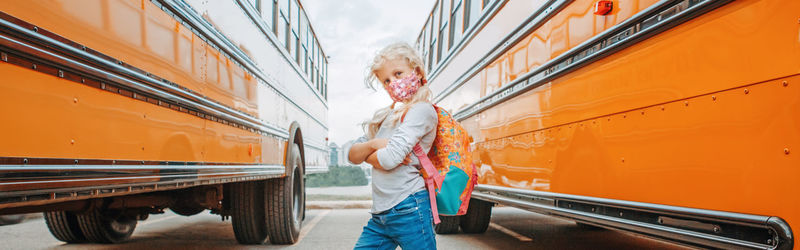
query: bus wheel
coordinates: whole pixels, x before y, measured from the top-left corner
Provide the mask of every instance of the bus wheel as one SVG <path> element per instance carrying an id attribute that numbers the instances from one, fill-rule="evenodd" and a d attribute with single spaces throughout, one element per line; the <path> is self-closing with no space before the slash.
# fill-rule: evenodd
<path id="1" fill-rule="evenodd" d="M 234 234 L 238 242 L 242 244 L 263 244 L 268 238 L 265 219 L 264 189 L 264 181 L 252 181 L 250 182 L 239 182 L 230 184 L 232 222 Z"/>
<path id="2" fill-rule="evenodd" d="M 77 220 L 83 234 L 88 241 L 96 243 L 116 243 L 124 241 L 130 238 L 137 224 L 137 220 L 124 215 L 121 211 L 115 210 L 111 211 L 94 209 L 85 213 L 77 214 Z"/>
<path id="3" fill-rule="evenodd" d="M 470 203 L 467 212 L 461 219 L 460 225 L 463 232 L 466 233 L 484 233 L 487 229 L 490 222 L 491 214 L 493 203 L 488 202 L 476 199 L 470 199 Z"/>
<path id="4" fill-rule="evenodd" d="M 5 225 L 16 224 L 20 223 L 26 218 L 26 214 L 17 214 L 13 215 L 0 215 L 0 225 Z"/>
<path id="5" fill-rule="evenodd" d="M 71 212 L 63 211 L 55 211 L 51 212 L 44 212 L 44 218 L 47 226 L 52 235 L 59 240 L 68 243 L 76 243 L 85 242 L 86 238 L 82 233 L 75 214 Z"/>
<path id="6" fill-rule="evenodd" d="M 291 148 L 289 157 L 287 161 L 286 167 L 292 169 L 286 177 L 267 180 L 268 187 L 267 204 L 268 217 L 267 219 L 270 242 L 274 244 L 294 244 L 298 239 L 299 234 L 305 209 L 305 188 L 303 174 L 303 164 L 299 147 L 296 143 Z"/>
<path id="7" fill-rule="evenodd" d="M 461 216 L 443 216 L 439 215 L 440 220 L 440 224 L 435 225 L 434 229 L 437 234 L 453 234 L 458 233 L 459 223 L 460 217 L 463 217 Z"/>

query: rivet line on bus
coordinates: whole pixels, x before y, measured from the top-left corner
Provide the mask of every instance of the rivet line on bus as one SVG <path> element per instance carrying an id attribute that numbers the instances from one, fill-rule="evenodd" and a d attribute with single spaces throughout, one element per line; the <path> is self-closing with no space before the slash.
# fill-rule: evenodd
<path id="1" fill-rule="evenodd" d="M 209 116 L 198 111 L 198 116 L 229 125 L 225 119 L 218 119 L 214 116 L 220 116 L 266 133 L 285 138 L 288 137 L 288 132 L 273 127 L 247 115 L 186 91 L 170 84 L 166 84 L 144 75 L 75 48 L 59 42 L 51 38 L 32 32 L 4 19 L 0 19 L 0 25 L 17 32 L 36 38 L 54 47 L 61 49 L 66 53 L 71 53 L 117 71 L 123 71 L 134 76 L 139 76 L 135 79 L 148 82 L 154 86 L 168 89 L 168 92 L 103 70 L 28 44 L 10 37 L 0 35 L 0 44 L 8 48 L 17 50 L 22 53 L 41 58 L 50 62 L 58 62 L 64 66 L 83 73 L 90 74 L 101 79 L 105 79 L 153 96 L 157 96 L 172 103 L 154 99 L 156 105 L 168 107 L 185 113 L 189 113 L 188 109 L 181 110 L 183 105 L 215 115 Z M 121 90 L 114 87 L 111 91 L 133 98 L 135 96 L 128 90 Z M 98 80 L 96 87 L 106 90 L 108 85 Z M 192 100 L 172 93 L 180 93 L 195 99 Z M 32 69 L 41 68 L 34 63 Z M 229 123 L 235 127 L 240 127 L 234 123 Z M 152 102 L 145 98 L 145 102 Z M 86 79 L 80 79 L 85 83 Z M 81 77 L 71 78 L 74 80 Z"/>

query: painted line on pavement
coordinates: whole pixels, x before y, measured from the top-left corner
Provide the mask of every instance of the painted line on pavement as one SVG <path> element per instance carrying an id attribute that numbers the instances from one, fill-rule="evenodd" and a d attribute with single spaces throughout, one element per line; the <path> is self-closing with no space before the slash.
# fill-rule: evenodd
<path id="1" fill-rule="evenodd" d="M 304 226 L 300 233 L 298 237 L 298 241 L 294 244 L 300 243 L 316 224 L 325 216 L 332 211 L 329 209 L 327 210 L 322 210 L 322 212 L 313 218 L 308 224 Z"/>
<path id="2" fill-rule="evenodd" d="M 494 223 L 490 223 L 489 226 L 502 232 L 508 235 L 516 238 L 520 241 L 524 241 L 528 242 L 533 241 L 533 239 L 522 235 L 515 232 L 507 228 L 506 228 Z"/>
<path id="3" fill-rule="evenodd" d="M 143 226 L 149 224 L 156 223 L 167 220 L 172 219 L 179 217 L 179 215 L 173 215 L 169 216 L 157 219 L 151 220 L 147 220 L 139 224 L 139 226 Z"/>

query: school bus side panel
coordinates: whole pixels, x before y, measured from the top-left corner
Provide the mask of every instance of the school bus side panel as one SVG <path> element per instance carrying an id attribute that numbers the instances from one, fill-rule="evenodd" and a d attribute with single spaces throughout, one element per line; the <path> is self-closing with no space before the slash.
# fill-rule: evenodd
<path id="1" fill-rule="evenodd" d="M 482 175 L 480 183 L 569 194 L 751 214 L 779 216 L 792 225 L 800 224 L 800 199 L 796 195 L 800 178 L 799 160 L 795 152 L 800 143 L 797 111 L 800 106 L 800 25 L 797 10 L 800 4 L 794 1 L 734 1 L 715 10 L 538 87 L 465 119 L 463 123 L 478 143 L 475 153 Z M 514 77 L 501 71 L 496 74 L 498 80 L 480 78 L 486 94 L 494 83 L 502 85 Z M 531 46 L 527 51 L 528 63 L 542 51 L 550 51 L 545 47 Z M 555 29 L 562 26 L 554 23 L 543 26 Z M 553 18 L 567 23 L 569 19 Z"/>
<path id="2" fill-rule="evenodd" d="M 0 145 L 6 157 L 142 160 L 196 162 L 225 162 L 282 164 L 282 158 L 269 152 L 284 152 L 280 137 L 265 136 L 145 102 L 7 64 L 0 64 L 10 81 L 2 86 L 5 104 L 1 106 L 9 109 L 2 126 L 10 134 L 8 143 Z M 255 78 L 149 1 L 91 1 L 78 3 L 67 1 L 35 1 L 31 2 L 3 2 L 0 8 L 6 13 L 150 73 L 176 83 L 202 96 L 251 115 L 258 115 L 257 105 L 259 84 Z M 267 151 L 271 157 L 261 156 Z M 272 101 L 282 100 L 272 97 Z"/>

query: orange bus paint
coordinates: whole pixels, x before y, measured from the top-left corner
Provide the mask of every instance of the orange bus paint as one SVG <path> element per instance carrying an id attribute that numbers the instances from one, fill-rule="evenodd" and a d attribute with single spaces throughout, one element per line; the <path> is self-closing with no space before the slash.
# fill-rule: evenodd
<path id="1" fill-rule="evenodd" d="M 14 131 L 0 147 L 5 156 L 22 157 L 122 159 L 129 160 L 143 159 L 167 161 L 259 163 L 282 164 L 280 157 L 263 157 L 261 149 L 248 156 L 248 143 L 274 145 L 274 139 L 198 118 L 131 99 L 127 99 L 49 76 L 7 64 L 0 65 L 7 82 L 26 83 L 1 85 L 4 104 L 0 105 L 6 118 L 25 119 L 26 123 L 3 122 L 0 128 L 5 131 Z M 246 91 L 254 91 L 255 80 L 186 28 L 148 1 L 102 1 L 75 3 L 66 1 L 0 2 L 0 9 L 11 15 L 63 36 L 151 73 L 178 83 L 207 97 L 251 115 L 256 115 L 255 96 Z M 53 124 L 61 124 L 66 131 L 53 129 Z M 281 147 L 269 148 L 282 152 Z M 74 97 L 80 101 L 73 103 Z"/>
<path id="2" fill-rule="evenodd" d="M 800 161 L 792 150 L 800 145 L 797 117 L 800 107 L 800 63 L 800 1 L 734 1 L 532 89 L 462 120 L 464 126 L 476 140 L 474 158 L 481 174 L 479 184 L 692 208 L 781 217 L 796 231 L 800 226 Z M 656 1 L 614 1 L 613 11 L 606 16 L 593 15 L 594 1 L 580 0 L 571 3 L 440 101 L 440 105 L 455 113 L 576 46 L 653 5 Z M 432 79 L 433 90 L 442 91 L 469 67 L 457 56 Z M 471 42 L 480 44 L 485 37 L 476 36 Z M 498 15 L 512 12 L 501 9 Z M 462 53 L 477 53 L 466 48 Z"/>

